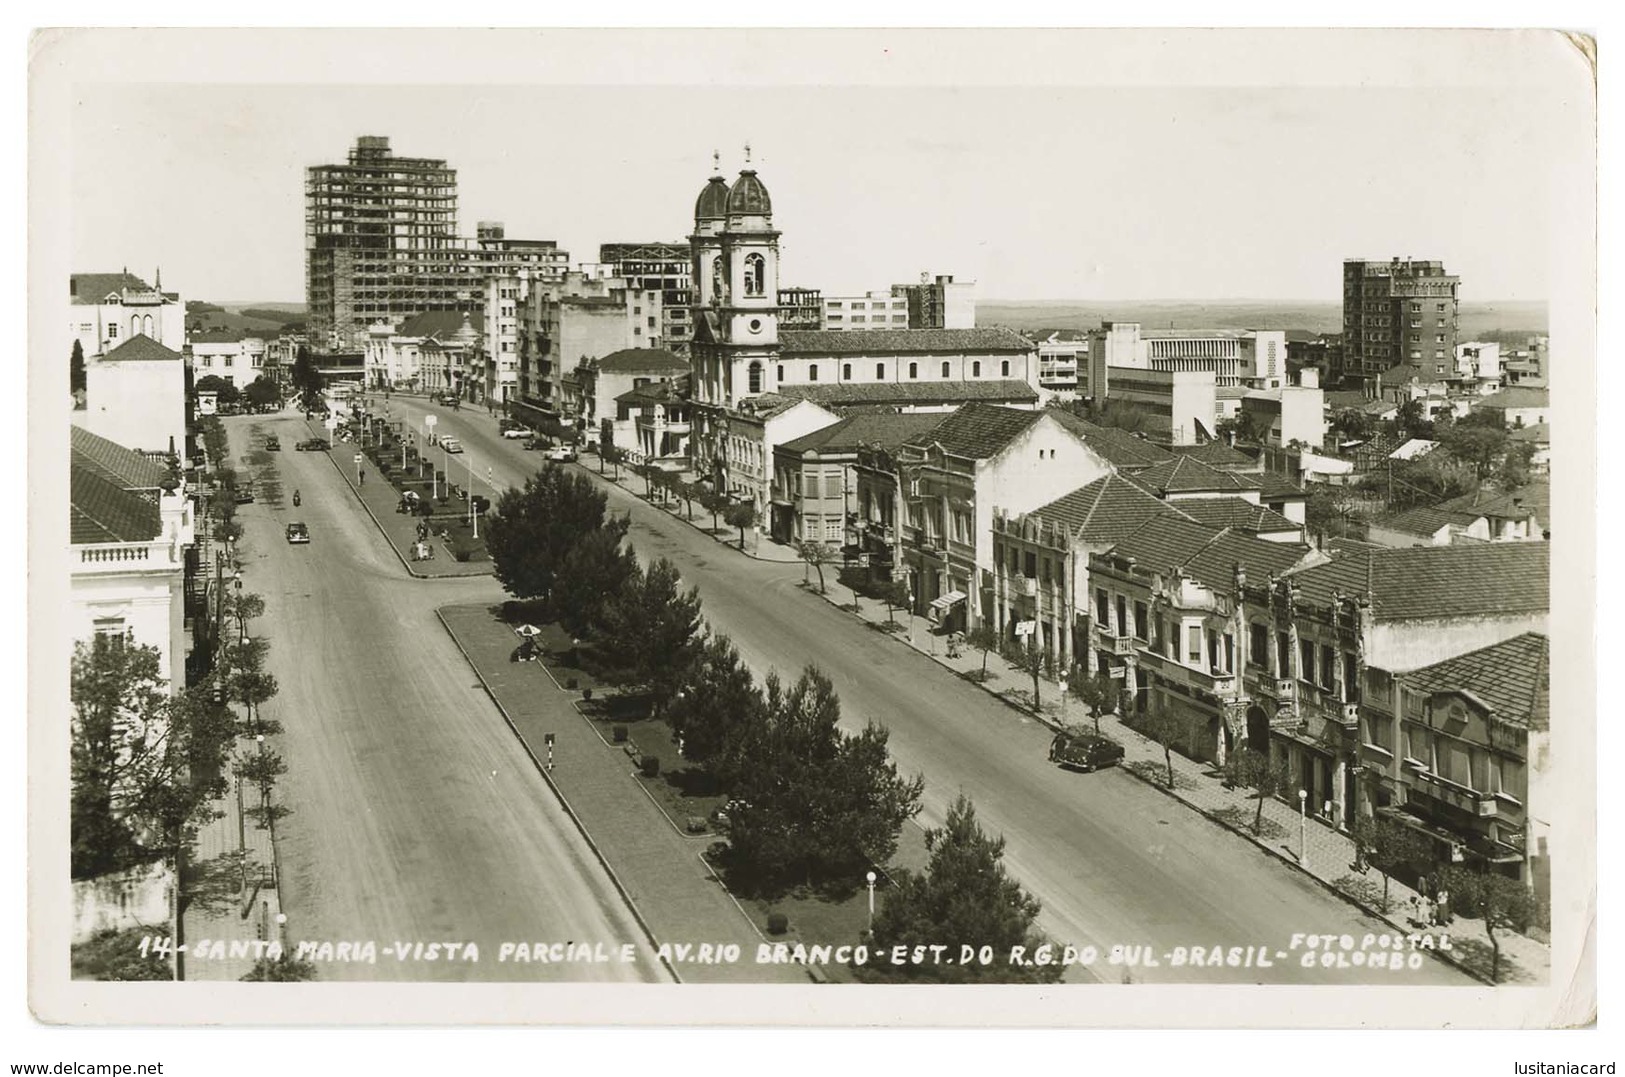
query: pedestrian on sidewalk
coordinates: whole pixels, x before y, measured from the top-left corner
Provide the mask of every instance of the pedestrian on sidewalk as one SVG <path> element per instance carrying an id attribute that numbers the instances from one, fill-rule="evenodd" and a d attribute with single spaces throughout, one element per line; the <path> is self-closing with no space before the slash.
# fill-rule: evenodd
<path id="1" fill-rule="evenodd" d="M 364 485 L 365 475 L 364 469 L 358 469 L 358 485 Z"/>

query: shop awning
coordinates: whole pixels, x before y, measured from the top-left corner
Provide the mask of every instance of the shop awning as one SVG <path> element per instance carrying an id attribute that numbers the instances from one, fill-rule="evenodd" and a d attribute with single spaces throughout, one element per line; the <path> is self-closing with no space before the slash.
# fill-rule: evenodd
<path id="1" fill-rule="evenodd" d="M 932 608 L 946 612 L 958 603 L 966 600 L 967 596 L 964 592 L 953 591 L 938 598 L 931 603 Z"/>

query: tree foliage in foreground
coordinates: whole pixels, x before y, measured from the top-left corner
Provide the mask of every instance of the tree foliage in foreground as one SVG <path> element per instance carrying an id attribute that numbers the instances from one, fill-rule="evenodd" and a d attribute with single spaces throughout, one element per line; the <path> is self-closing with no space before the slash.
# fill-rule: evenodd
<path id="1" fill-rule="evenodd" d="M 1012 964 L 1009 960 L 1013 947 L 1024 947 L 1028 961 L 1046 940 L 1034 927 L 1041 904 L 1008 875 L 1002 862 L 1005 840 L 988 836 L 977 822 L 972 802 L 962 793 L 950 810 L 943 827 L 926 831 L 931 858 L 923 873 L 900 871 L 896 889 L 889 893 L 875 919 L 871 949 L 885 952 L 896 946 L 912 947 L 949 943 L 954 964 L 901 964 L 872 963 L 859 971 L 862 978 L 872 981 L 970 983 L 1054 983 L 1064 971 L 1061 965 Z M 959 946 L 992 947 L 992 963 L 959 963 Z"/>
<path id="2" fill-rule="evenodd" d="M 617 591 L 604 605 L 603 618 L 608 635 L 615 640 L 617 653 L 624 665 L 629 681 L 650 693 L 654 702 L 654 713 L 658 716 L 686 680 L 701 648 L 701 601 L 696 587 L 683 592 L 677 568 L 663 557 L 641 571 L 634 566 Z"/>

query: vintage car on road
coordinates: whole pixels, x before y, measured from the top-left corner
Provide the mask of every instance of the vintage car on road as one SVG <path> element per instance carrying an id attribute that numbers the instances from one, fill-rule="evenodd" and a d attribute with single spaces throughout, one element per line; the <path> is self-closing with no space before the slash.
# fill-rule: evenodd
<path id="1" fill-rule="evenodd" d="M 553 462 L 575 462 L 579 458 L 575 446 L 566 444 L 554 447 L 546 453 L 546 459 Z"/>
<path id="2" fill-rule="evenodd" d="M 533 437 L 533 432 L 522 426 L 516 425 L 511 425 L 504 428 L 502 432 L 502 438 L 515 440 L 522 439 L 527 439 Z"/>
<path id="3" fill-rule="evenodd" d="M 248 486 L 242 486 L 234 489 L 233 494 L 233 500 L 237 505 L 254 503 L 255 498 L 252 488 Z"/>
<path id="4" fill-rule="evenodd" d="M 279 438 L 275 436 L 267 436 L 265 446 L 266 451 L 280 451 L 281 448 Z"/>
<path id="5" fill-rule="evenodd" d="M 439 438 L 439 444 L 446 453 L 455 454 L 460 454 L 464 451 L 458 438 L 448 436 Z"/>
<path id="6" fill-rule="evenodd" d="M 288 523 L 286 530 L 286 539 L 289 544 L 309 544 L 311 540 L 306 523 L 300 522 Z"/>
<path id="7" fill-rule="evenodd" d="M 331 443 L 322 438 L 312 438 L 297 443 L 295 447 L 297 451 L 327 451 L 331 449 Z"/>
<path id="8" fill-rule="evenodd" d="M 1049 759 L 1063 767 L 1088 772 L 1120 763 L 1124 759 L 1125 752 L 1122 746 L 1104 737 L 1086 732 L 1060 732 L 1052 741 L 1049 751 Z"/>

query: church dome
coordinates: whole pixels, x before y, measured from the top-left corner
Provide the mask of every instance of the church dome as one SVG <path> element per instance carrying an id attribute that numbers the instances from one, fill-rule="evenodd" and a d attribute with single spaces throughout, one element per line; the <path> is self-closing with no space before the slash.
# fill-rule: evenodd
<path id="1" fill-rule="evenodd" d="M 766 216 L 771 214 L 771 201 L 767 191 L 754 170 L 746 169 L 741 171 L 739 177 L 728 191 L 726 206 L 729 215 L 757 215 Z"/>
<path id="2" fill-rule="evenodd" d="M 696 202 L 695 219 L 714 219 L 726 217 L 729 191 L 726 181 L 720 176 L 713 176 L 702 190 Z"/>

